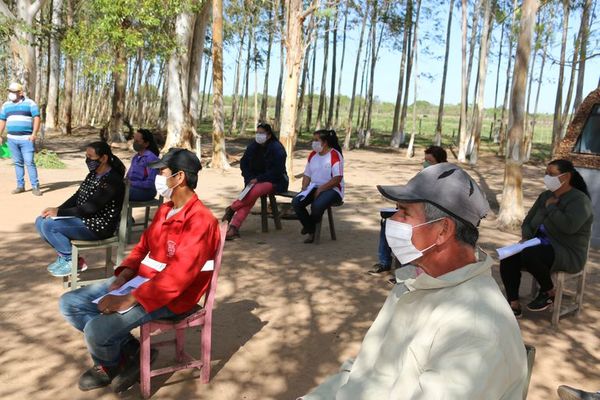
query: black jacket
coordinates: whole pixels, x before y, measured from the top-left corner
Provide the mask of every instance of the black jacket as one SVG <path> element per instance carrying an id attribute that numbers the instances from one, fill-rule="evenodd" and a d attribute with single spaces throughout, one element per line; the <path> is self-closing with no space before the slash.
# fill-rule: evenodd
<path id="1" fill-rule="evenodd" d="M 240 163 L 241 171 L 246 186 L 250 180 L 255 179 L 259 182 L 270 182 L 274 184 L 276 192 L 280 193 L 288 190 L 289 180 L 286 171 L 285 165 L 287 154 L 282 144 L 277 139 L 271 139 L 263 146 L 253 141 L 247 147 Z"/>

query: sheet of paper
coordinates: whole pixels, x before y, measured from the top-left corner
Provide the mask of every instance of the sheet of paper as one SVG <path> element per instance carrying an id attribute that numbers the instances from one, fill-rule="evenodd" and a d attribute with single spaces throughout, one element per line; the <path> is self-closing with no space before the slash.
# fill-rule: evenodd
<path id="1" fill-rule="evenodd" d="M 536 246 L 541 244 L 541 240 L 538 238 L 534 238 L 521 243 L 519 243 L 503 247 L 496 250 L 498 254 L 500 261 L 506 258 L 521 252 L 526 248 Z"/>
<path id="2" fill-rule="evenodd" d="M 307 188 L 296 195 L 296 197 L 297 197 L 301 200 L 308 196 L 311 192 L 317 188 L 317 185 L 313 184 L 315 183 L 310 183 Z"/>
<path id="3" fill-rule="evenodd" d="M 130 293 L 144 283 L 150 279 L 140 276 L 136 276 L 126 283 L 120 287 L 92 301 L 93 303 L 98 304 L 101 299 L 107 295 L 123 296 Z M 119 313 L 123 314 L 132 309 L 133 306 L 127 309 L 119 311 Z"/>
<path id="4" fill-rule="evenodd" d="M 57 220 L 66 219 L 77 218 L 73 216 L 55 216 L 50 218 L 54 219 L 52 220 Z"/>
<path id="5" fill-rule="evenodd" d="M 252 188 L 255 185 L 253 184 L 248 184 L 242 191 L 238 196 L 238 200 L 243 200 L 248 193 Z"/>
<path id="6" fill-rule="evenodd" d="M 214 260 L 208 260 L 204 265 L 201 270 L 202 271 L 213 271 L 214 269 Z"/>

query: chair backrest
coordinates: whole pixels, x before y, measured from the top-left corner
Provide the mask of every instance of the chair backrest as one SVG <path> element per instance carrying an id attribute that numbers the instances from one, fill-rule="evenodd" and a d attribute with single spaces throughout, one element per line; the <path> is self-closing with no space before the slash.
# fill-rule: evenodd
<path id="1" fill-rule="evenodd" d="M 532 373 L 535 358 L 536 350 L 534 346 L 529 345 L 525 344 L 528 371 L 526 384 L 524 388 L 523 395 L 523 400 L 526 400 L 528 392 L 529 385 Z"/>
<path id="2" fill-rule="evenodd" d="M 213 308 L 217 285 L 217 281 L 221 266 L 221 263 L 225 240 L 226 235 L 228 227 L 228 222 L 220 222 L 219 228 L 220 232 L 220 243 L 214 259 L 214 265 L 213 274 L 205 297 L 204 308 L 207 313 L 212 313 L 212 308 Z"/>
<path id="3" fill-rule="evenodd" d="M 121 209 L 120 220 L 117 232 L 117 237 L 118 235 L 119 242 L 125 243 L 127 232 L 128 215 L 129 199 L 130 184 L 128 180 L 125 180 L 125 190 L 122 207 Z"/>

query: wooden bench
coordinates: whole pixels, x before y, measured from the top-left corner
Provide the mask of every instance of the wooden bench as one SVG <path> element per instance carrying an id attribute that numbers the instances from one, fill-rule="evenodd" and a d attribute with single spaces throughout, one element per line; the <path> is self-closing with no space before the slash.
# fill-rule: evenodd
<path id="1" fill-rule="evenodd" d="M 272 212 L 272 216 L 274 219 L 276 227 L 278 223 L 280 230 L 282 217 L 278 208 L 278 204 L 274 196 L 280 196 L 286 198 L 293 199 L 299 192 L 288 191 L 280 193 L 276 193 L 270 200 Z M 331 240 L 335 240 L 337 239 L 336 235 L 332 207 L 339 207 L 343 205 L 343 201 L 333 203 L 330 207 L 327 208 L 327 213 Z M 264 201 L 261 197 L 261 214 L 263 221 L 263 233 L 268 230 L 267 221 L 268 216 L 266 196 L 264 196 Z M 315 231 L 314 244 L 320 244 L 320 236 L 322 223 L 322 219 L 315 227 Z M 282 219 L 298 219 L 295 215 L 292 217 L 285 217 Z"/>

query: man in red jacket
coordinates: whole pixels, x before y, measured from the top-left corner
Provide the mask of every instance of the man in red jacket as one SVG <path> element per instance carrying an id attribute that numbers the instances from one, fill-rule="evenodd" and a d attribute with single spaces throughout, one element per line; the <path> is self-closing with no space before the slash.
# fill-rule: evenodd
<path id="1" fill-rule="evenodd" d="M 124 391 L 134 384 L 139 374 L 139 342 L 130 334 L 131 330 L 151 320 L 169 318 L 190 312 L 207 290 L 212 274 L 212 264 L 207 262 L 215 257 L 220 241 L 218 222 L 209 209 L 199 200 L 194 191 L 196 187 L 201 164 L 196 155 L 187 150 L 173 148 L 151 167 L 161 169 L 156 178 L 156 191 L 167 200 L 157 211 L 151 224 L 129 256 L 115 269 L 115 276 L 101 283 L 88 286 L 64 294 L 60 300 L 60 310 L 67 321 L 83 333 L 94 365 L 79 378 L 79 388 L 84 391 L 111 385 L 115 392 Z M 123 287 L 127 282 L 132 288 L 128 294 L 121 295 L 107 294 L 112 290 Z M 135 282 L 143 282 L 137 288 Z M 101 297 L 97 304 L 92 301 Z"/>

